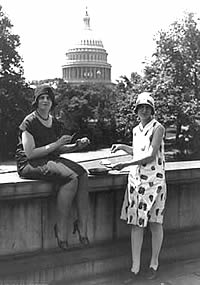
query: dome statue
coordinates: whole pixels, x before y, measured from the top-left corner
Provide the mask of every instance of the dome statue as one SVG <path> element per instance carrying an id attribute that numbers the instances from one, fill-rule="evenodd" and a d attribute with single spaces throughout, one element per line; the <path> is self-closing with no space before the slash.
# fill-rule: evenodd
<path id="1" fill-rule="evenodd" d="M 90 18 L 86 8 L 86 13 L 83 19 L 84 24 L 84 28 L 77 42 L 67 51 L 66 56 L 66 63 L 62 67 L 63 78 L 66 82 L 71 83 L 77 84 L 86 83 L 111 83 L 111 65 L 107 61 L 107 53 L 105 49 L 101 40 L 95 35 L 90 26 Z"/>

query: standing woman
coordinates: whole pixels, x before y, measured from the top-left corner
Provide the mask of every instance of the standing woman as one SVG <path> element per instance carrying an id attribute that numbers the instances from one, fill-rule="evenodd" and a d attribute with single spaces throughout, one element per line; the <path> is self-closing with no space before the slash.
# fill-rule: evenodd
<path id="1" fill-rule="evenodd" d="M 133 138 L 132 147 L 122 144 L 116 144 L 112 146 L 111 151 L 123 150 L 129 154 L 134 155 L 131 161 L 120 163 L 113 165 L 113 170 L 120 170 L 130 165 L 130 170 L 128 179 L 128 183 L 121 212 L 121 219 L 125 220 L 132 226 L 131 231 L 132 263 L 131 272 L 135 275 L 139 274 L 140 268 L 141 251 L 143 240 L 143 232 L 148 223 L 149 223 L 152 235 L 152 254 L 147 277 L 152 280 L 156 277 L 159 264 L 159 255 L 163 240 L 163 229 L 162 225 L 163 221 L 163 214 L 165 205 L 166 195 L 165 167 L 164 148 L 164 144 L 163 140 L 165 131 L 164 128 L 153 116 L 155 112 L 154 101 L 149 92 L 142 92 L 138 97 L 136 102 L 135 111 L 141 121 L 133 130 Z"/>
<path id="2" fill-rule="evenodd" d="M 75 198 L 77 209 L 77 219 L 74 225 L 74 233 L 78 233 L 79 240 L 83 244 L 88 244 L 87 231 L 88 203 L 88 178 L 86 170 L 78 164 L 65 158 L 60 157 L 60 154 L 72 152 L 79 150 L 87 146 L 90 141 L 86 138 L 78 139 L 75 143 L 71 143 L 71 136 L 62 134 L 63 130 L 62 124 L 54 117 L 50 114 L 55 106 L 55 96 L 52 88 L 47 85 L 43 85 L 36 88 L 33 103 L 34 111 L 27 116 L 19 126 L 19 140 L 16 153 L 17 167 L 18 173 L 21 177 L 31 179 L 40 179 L 54 182 L 58 185 L 57 200 L 57 212 L 56 223 L 54 226 L 54 232 L 57 243 L 60 248 L 65 250 L 68 246 L 67 239 L 67 222 L 72 202 Z"/>

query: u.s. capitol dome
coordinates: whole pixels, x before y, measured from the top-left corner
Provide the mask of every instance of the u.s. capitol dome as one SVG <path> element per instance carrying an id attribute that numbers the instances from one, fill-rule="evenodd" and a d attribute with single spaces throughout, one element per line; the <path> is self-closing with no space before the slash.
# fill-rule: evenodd
<path id="1" fill-rule="evenodd" d="M 111 65 L 107 61 L 107 53 L 103 45 L 102 40 L 97 37 L 93 31 L 90 26 L 90 18 L 86 9 L 85 17 L 83 19 L 84 24 L 84 28 L 77 42 L 70 48 L 68 50 L 66 54 L 66 63 L 62 67 L 63 78 L 65 82 L 77 84 L 86 83 L 111 83 Z"/>

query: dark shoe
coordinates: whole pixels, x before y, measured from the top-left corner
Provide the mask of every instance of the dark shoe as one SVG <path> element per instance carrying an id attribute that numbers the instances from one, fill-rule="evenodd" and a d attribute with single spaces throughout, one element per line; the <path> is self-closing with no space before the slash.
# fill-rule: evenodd
<path id="1" fill-rule="evenodd" d="M 150 267 L 147 273 L 146 278 L 149 280 L 153 280 L 157 278 L 158 270 L 154 270 L 154 269 Z"/>
<path id="2" fill-rule="evenodd" d="M 89 243 L 90 245 L 89 240 L 87 236 L 85 237 L 81 235 L 80 230 L 78 225 L 78 221 L 77 219 L 74 223 L 73 232 L 73 234 L 76 234 L 77 232 L 79 239 L 80 243 L 85 246 L 89 245 Z"/>
<path id="3" fill-rule="evenodd" d="M 58 247 L 62 249 L 63 250 L 67 250 L 68 248 L 68 242 L 67 241 L 63 241 L 59 239 L 58 232 L 58 228 L 56 223 L 54 226 L 54 232 Z"/>
<path id="4" fill-rule="evenodd" d="M 137 272 L 139 273 L 135 273 L 131 271 L 130 272 L 130 273 L 133 279 L 137 279 L 142 277 L 143 276 L 141 271 Z"/>
<path id="5" fill-rule="evenodd" d="M 135 274 L 136 273 L 131 272 L 131 278 L 134 280 L 139 279 L 141 277 L 139 273 Z"/>
<path id="6" fill-rule="evenodd" d="M 127 285 L 131 284 L 132 285 L 134 281 L 140 281 L 138 280 L 142 279 L 142 277 L 139 271 L 137 274 L 136 274 L 131 271 L 127 274 L 127 279 L 126 277 L 123 283 L 123 284 L 127 284 Z"/>

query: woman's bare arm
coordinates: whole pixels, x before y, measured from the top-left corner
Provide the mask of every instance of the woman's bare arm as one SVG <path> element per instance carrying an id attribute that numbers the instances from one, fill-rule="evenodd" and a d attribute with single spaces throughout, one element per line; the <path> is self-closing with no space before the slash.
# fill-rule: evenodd
<path id="1" fill-rule="evenodd" d="M 160 125 L 155 131 L 153 137 L 151 144 L 148 150 L 144 152 L 144 154 L 140 159 L 134 160 L 134 158 L 133 156 L 133 160 L 132 160 L 114 165 L 113 168 L 114 169 L 120 170 L 124 168 L 132 165 L 136 165 L 147 164 L 151 162 L 155 159 L 156 153 L 157 153 L 162 141 L 164 133 L 164 127 Z"/>
<path id="2" fill-rule="evenodd" d="M 33 137 L 28 131 L 24 131 L 22 134 L 22 142 L 23 146 L 26 156 L 30 159 L 42 157 L 48 155 L 48 154 L 56 151 L 60 149 L 59 148 L 68 143 L 70 139 L 69 136 L 66 135 L 61 137 L 61 138 L 54 142 L 44 146 L 36 148 L 35 146 L 35 142 Z"/>
<path id="3" fill-rule="evenodd" d="M 111 148 L 111 152 L 114 153 L 119 150 L 122 150 L 126 152 L 127 153 L 132 155 L 133 153 L 133 149 L 132 147 L 125 144 L 113 144 Z"/>

